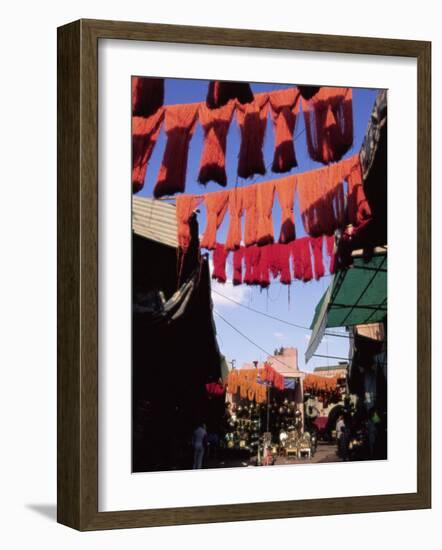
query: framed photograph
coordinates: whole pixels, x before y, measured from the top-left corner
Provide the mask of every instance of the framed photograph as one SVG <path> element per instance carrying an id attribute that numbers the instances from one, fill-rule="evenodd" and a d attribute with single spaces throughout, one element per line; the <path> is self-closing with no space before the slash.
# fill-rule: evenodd
<path id="1" fill-rule="evenodd" d="M 431 507 L 431 378 L 430 374 L 431 274 L 430 164 L 431 154 L 431 46 L 429 42 L 90 20 L 80 20 L 58 28 L 58 521 L 79 531 L 427 508 Z"/>

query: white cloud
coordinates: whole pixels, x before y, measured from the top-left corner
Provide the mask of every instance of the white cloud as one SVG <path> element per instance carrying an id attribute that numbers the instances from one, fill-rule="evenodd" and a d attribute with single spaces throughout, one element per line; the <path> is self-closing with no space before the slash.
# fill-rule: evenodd
<path id="1" fill-rule="evenodd" d="M 234 286 L 228 283 L 222 284 L 212 280 L 212 298 L 214 306 L 231 307 L 238 307 L 236 303 L 248 304 L 251 293 L 251 288 L 245 285 Z"/>

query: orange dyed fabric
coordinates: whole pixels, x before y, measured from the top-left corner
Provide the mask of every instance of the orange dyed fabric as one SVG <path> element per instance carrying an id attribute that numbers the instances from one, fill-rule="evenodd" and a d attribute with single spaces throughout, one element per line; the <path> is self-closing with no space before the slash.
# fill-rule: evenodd
<path id="1" fill-rule="evenodd" d="M 137 116 L 148 117 L 154 114 L 159 108 L 163 106 L 164 100 L 164 79 L 160 78 L 134 77 L 132 79 L 132 112 L 133 116 Z"/>
<path id="2" fill-rule="evenodd" d="M 187 251 L 190 243 L 191 235 L 189 221 L 195 210 L 201 202 L 202 198 L 191 195 L 181 195 L 176 198 L 176 207 L 177 229 L 177 238 L 179 247 L 185 252 Z"/>
<path id="3" fill-rule="evenodd" d="M 266 171 L 262 150 L 267 122 L 268 108 L 268 94 L 256 94 L 253 102 L 242 105 L 243 104 L 237 103 L 236 113 L 241 135 L 241 141 L 238 166 L 238 176 L 245 179 L 257 174 L 265 175 Z"/>
<path id="4" fill-rule="evenodd" d="M 154 191 L 154 196 L 157 198 L 167 195 L 171 195 L 180 192 L 184 192 L 187 166 L 189 145 L 195 129 L 199 105 L 197 102 L 193 104 L 174 105 L 166 107 L 165 122 L 165 128 L 167 136 L 167 141 L 162 163 L 160 168 L 157 182 Z"/>
<path id="5" fill-rule="evenodd" d="M 134 194 L 143 188 L 148 164 L 158 137 L 164 117 L 164 109 L 162 108 L 149 117 L 132 116 L 132 185 Z"/>
<path id="6" fill-rule="evenodd" d="M 229 227 L 225 245 L 227 250 L 235 250 L 240 247 L 242 238 L 241 223 L 241 219 L 243 212 L 243 188 L 234 188 L 229 191 L 228 207 L 230 220 L 229 223 Z"/>
<path id="7" fill-rule="evenodd" d="M 353 139 L 352 88 L 345 88 L 322 87 L 310 100 L 303 100 L 303 106 L 307 143 L 309 154 L 313 160 L 326 164 L 339 161 L 352 145 Z"/>
<path id="8" fill-rule="evenodd" d="M 218 191 L 220 192 L 215 192 L 204 195 L 204 200 L 206 211 L 206 219 L 207 217 L 206 227 L 201 242 L 200 247 L 214 250 L 216 246 L 216 233 L 224 218 L 228 207 L 229 193 L 228 191 Z"/>
<path id="9" fill-rule="evenodd" d="M 244 237 L 244 242 L 245 246 L 249 246 L 256 244 L 257 234 L 257 185 L 250 185 L 249 186 L 242 188 L 243 208 L 245 212 Z"/>
<path id="10" fill-rule="evenodd" d="M 299 91 L 295 88 L 275 91 L 269 94 L 269 101 L 271 108 L 272 121 L 274 129 L 275 139 L 275 148 L 272 166 L 272 172 L 279 173 L 287 172 L 297 165 L 293 136 L 296 123 L 297 110 L 299 112 Z"/>
<path id="11" fill-rule="evenodd" d="M 209 109 L 205 104 L 201 104 L 199 111 L 199 118 L 204 130 L 204 146 L 200 166 L 198 179 L 199 183 L 206 184 L 212 180 L 225 187 L 227 183 L 225 164 L 226 141 L 228 132 L 233 115 L 235 102 L 232 100 L 224 106 L 216 109 Z"/>
<path id="12" fill-rule="evenodd" d="M 304 390 L 310 391 L 315 390 L 335 390 L 337 386 L 337 377 L 326 377 L 318 375 L 311 373 L 306 373 L 305 377 L 303 382 Z"/>
<path id="13" fill-rule="evenodd" d="M 371 210 L 364 191 L 362 179 L 362 174 L 359 159 L 359 155 L 357 155 L 351 168 L 348 178 L 348 221 L 355 226 L 357 226 L 365 220 L 371 217 Z"/>
<path id="14" fill-rule="evenodd" d="M 341 170 L 338 164 L 332 166 L 304 173 L 297 176 L 297 189 L 302 220 L 306 233 L 312 236 L 327 235 L 333 234 L 334 230 L 345 225 L 345 198 Z"/>
<path id="15" fill-rule="evenodd" d="M 296 176 L 290 176 L 276 181 L 275 185 L 279 202 L 282 212 L 282 220 L 279 241 L 281 243 L 288 243 L 292 241 L 296 238 L 294 215 L 294 201 L 296 186 Z"/>
<path id="16" fill-rule="evenodd" d="M 272 211 L 275 189 L 275 185 L 274 181 L 270 181 L 256 185 L 256 197 L 257 219 L 257 243 L 261 246 L 268 244 L 273 243 L 274 239 L 272 215 Z"/>

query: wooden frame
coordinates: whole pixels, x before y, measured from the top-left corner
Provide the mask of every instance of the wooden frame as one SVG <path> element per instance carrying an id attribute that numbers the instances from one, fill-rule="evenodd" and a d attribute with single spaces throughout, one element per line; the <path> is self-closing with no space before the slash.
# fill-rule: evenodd
<path id="1" fill-rule="evenodd" d="M 91 20 L 80 20 L 58 28 L 58 461 L 58 521 L 79 530 L 122 528 L 352 513 L 429 508 L 431 504 L 431 402 L 430 354 L 431 344 L 431 221 L 430 217 L 431 123 L 431 42 L 307 34 Z M 417 415 L 429 421 L 418 423 L 417 493 L 225 505 L 109 512 L 98 512 L 98 317 L 97 174 L 98 132 L 97 121 L 98 99 L 98 40 L 104 38 L 295 50 L 413 57 L 417 59 L 418 81 L 418 247 L 417 252 L 418 278 Z"/>

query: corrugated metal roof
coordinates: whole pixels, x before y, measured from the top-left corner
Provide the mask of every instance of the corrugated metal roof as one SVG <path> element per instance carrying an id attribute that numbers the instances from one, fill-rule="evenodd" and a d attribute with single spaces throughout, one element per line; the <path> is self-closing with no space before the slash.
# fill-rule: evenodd
<path id="1" fill-rule="evenodd" d="M 178 246 L 177 237 L 176 207 L 163 201 L 153 199 L 145 197 L 133 197 L 132 202 L 132 229 L 136 234 L 149 239 L 175 248 Z"/>

